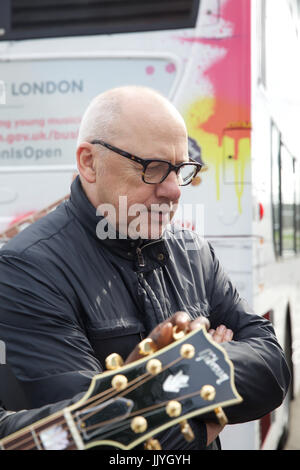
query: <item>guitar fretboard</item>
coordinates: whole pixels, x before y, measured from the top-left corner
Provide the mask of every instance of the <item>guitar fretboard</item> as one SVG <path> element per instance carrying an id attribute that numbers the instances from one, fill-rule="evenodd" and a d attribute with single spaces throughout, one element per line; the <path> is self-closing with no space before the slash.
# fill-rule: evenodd
<path id="1" fill-rule="evenodd" d="M 17 222 L 12 225 L 3 232 L 0 233 L 0 242 L 5 243 L 16 235 L 26 227 L 31 224 L 35 222 L 49 213 L 53 210 L 60 204 L 70 198 L 68 194 L 66 196 L 53 203 L 47 207 L 29 216 L 25 217 L 21 219 Z"/>
<path id="2" fill-rule="evenodd" d="M 66 421 L 63 415 L 61 415 L 42 424 L 36 424 L 26 428 L 24 431 L 20 431 L 0 441 L 0 449 L 5 450 L 75 450 L 77 447 L 74 441 L 72 434 Z"/>

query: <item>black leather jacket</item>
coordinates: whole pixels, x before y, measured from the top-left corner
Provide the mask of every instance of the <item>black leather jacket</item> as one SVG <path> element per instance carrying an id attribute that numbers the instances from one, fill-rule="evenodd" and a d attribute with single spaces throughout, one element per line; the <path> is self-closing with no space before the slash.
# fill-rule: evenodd
<path id="1" fill-rule="evenodd" d="M 98 239 L 96 232 L 97 223 L 101 220 L 87 198 L 77 177 L 71 188 L 71 198 L 54 211 L 23 231 L 4 246 L 0 253 L 0 338 L 6 342 L 7 358 L 23 388 L 32 408 L 70 398 L 88 388 L 91 377 L 103 369 L 106 356 L 112 352 L 119 352 L 125 359 L 135 345 L 159 323 L 179 310 L 187 311 L 192 319 L 202 314 L 209 318 L 212 329 L 222 323 L 234 331 L 234 340 L 223 345 L 235 366 L 235 378 L 237 389 L 244 399 L 242 404 L 226 409 L 230 422 L 234 423 L 257 419 L 280 405 L 287 391 L 290 377 L 283 353 L 276 339 L 272 325 L 262 317 L 255 315 L 241 298 L 220 265 L 211 246 L 207 242 L 188 230 L 171 228 L 166 230 L 162 239 L 155 241 Z M 197 439 L 187 448 L 203 448 L 206 441 L 205 428 L 198 419 L 197 424 Z M 184 448 L 183 439 L 174 437 L 178 430 L 173 430 L 169 435 L 165 448 Z"/>

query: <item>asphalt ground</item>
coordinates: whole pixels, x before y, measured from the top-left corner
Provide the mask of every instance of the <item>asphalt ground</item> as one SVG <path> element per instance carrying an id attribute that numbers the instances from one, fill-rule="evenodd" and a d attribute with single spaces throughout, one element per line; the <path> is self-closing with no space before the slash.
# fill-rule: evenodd
<path id="1" fill-rule="evenodd" d="M 292 401 L 291 408 L 291 423 L 290 430 L 287 442 L 284 448 L 284 450 L 300 450 L 300 392 L 297 397 Z"/>

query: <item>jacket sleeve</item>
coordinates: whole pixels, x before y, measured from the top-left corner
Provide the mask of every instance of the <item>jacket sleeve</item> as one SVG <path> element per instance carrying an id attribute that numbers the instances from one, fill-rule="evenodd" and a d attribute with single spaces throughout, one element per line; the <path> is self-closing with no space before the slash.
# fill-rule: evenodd
<path id="1" fill-rule="evenodd" d="M 290 379 L 290 373 L 282 350 L 277 340 L 272 324 L 267 320 L 251 311 L 246 303 L 239 295 L 221 266 L 212 248 L 210 246 L 213 265 L 213 273 L 210 281 L 211 329 L 223 324 L 234 332 L 233 341 L 222 344 L 234 366 L 235 374 L 235 385 L 243 400 L 241 404 L 226 408 L 226 414 L 230 423 L 245 422 L 259 418 L 278 407 L 282 402 L 288 390 Z"/>
<path id="2" fill-rule="evenodd" d="M 87 390 L 93 376 L 102 371 L 101 365 L 95 356 L 84 329 L 83 323 L 79 317 L 83 315 L 79 305 L 74 304 L 76 297 L 73 293 L 61 290 L 63 284 L 58 270 L 53 274 L 40 260 L 40 266 L 35 259 L 23 257 L 5 252 L 0 257 L 0 339 L 6 343 L 6 360 L 11 367 L 26 396 L 30 408 L 36 408 L 44 405 L 73 397 L 76 393 Z"/>
<path id="3" fill-rule="evenodd" d="M 3 439 L 4 437 L 14 433 L 40 420 L 53 414 L 74 403 L 80 399 L 83 394 L 81 393 L 75 396 L 71 399 L 62 401 L 55 404 L 47 405 L 37 409 L 28 410 L 24 410 L 16 412 L 8 412 L 0 408 L 0 439 Z"/>
<path id="4" fill-rule="evenodd" d="M 58 271 L 51 273 L 51 266 L 39 266 L 33 256 L 21 256 L 5 251 L 0 258 L 0 338 L 6 342 L 7 360 L 22 387 L 29 402 L 30 408 L 37 408 L 50 403 L 55 403 L 72 397 L 79 392 L 85 392 L 88 388 L 92 377 L 102 371 L 101 365 L 95 356 L 84 329 L 84 316 L 80 304 L 76 305 L 76 297 L 63 282 Z M 160 438 L 164 449 L 178 448 L 187 450 L 206 447 L 207 437 L 205 425 L 192 424 L 196 438 L 194 442 L 187 442 L 182 435 L 175 427 L 165 431 Z M 2 424 L 4 428 L 3 432 L 7 434 L 23 427 L 41 416 L 39 412 L 30 410 L 6 417 Z M 49 411 L 46 407 L 40 412 L 47 415 Z"/>

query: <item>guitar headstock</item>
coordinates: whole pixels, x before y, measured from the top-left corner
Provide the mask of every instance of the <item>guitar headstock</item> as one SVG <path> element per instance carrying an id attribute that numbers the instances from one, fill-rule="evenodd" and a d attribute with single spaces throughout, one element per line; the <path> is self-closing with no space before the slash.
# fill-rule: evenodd
<path id="1" fill-rule="evenodd" d="M 73 419 L 83 449 L 98 446 L 131 449 L 152 436 L 180 422 L 183 428 L 188 418 L 213 411 L 217 414 L 224 407 L 243 401 L 235 388 L 233 366 L 224 349 L 212 340 L 205 330 L 201 328 L 193 331 L 181 339 L 149 356 L 122 367 L 115 371 L 109 371 L 94 377 L 87 393 L 79 402 L 67 409 Z"/>

